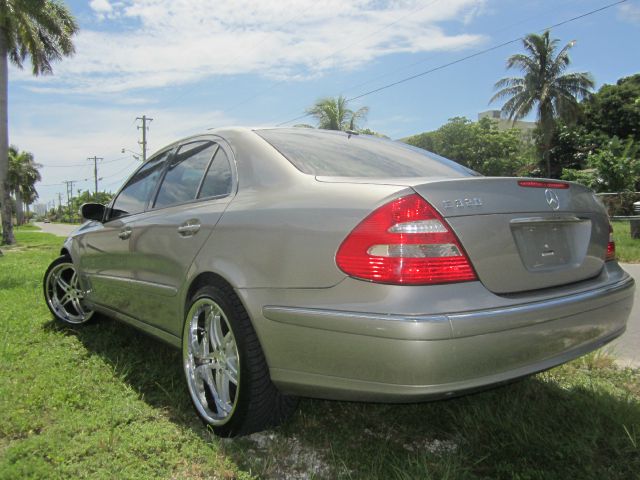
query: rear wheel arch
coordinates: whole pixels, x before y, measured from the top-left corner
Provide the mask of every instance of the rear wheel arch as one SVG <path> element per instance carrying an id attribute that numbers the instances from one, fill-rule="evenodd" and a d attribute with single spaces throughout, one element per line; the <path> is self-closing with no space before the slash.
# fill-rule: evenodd
<path id="1" fill-rule="evenodd" d="M 195 277 L 191 282 L 186 292 L 184 304 L 183 318 L 187 312 L 187 308 L 194 294 L 200 289 L 206 286 L 213 286 L 218 287 L 233 294 L 240 301 L 239 297 L 235 294 L 235 288 L 224 277 L 212 272 L 202 272 Z"/>
<path id="2" fill-rule="evenodd" d="M 194 295 L 201 289 L 206 286 L 211 286 L 216 287 L 222 290 L 229 296 L 231 301 L 240 305 L 248 317 L 254 329 L 253 320 L 241 297 L 236 293 L 235 288 L 226 278 L 216 273 L 210 271 L 206 271 L 198 274 L 191 282 L 187 290 L 183 302 L 183 306 L 182 319 L 185 319 L 189 306 Z"/>

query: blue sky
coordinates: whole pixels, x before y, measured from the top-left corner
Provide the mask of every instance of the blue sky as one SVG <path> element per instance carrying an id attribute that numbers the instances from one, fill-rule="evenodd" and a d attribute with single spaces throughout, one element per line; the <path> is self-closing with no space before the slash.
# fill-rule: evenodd
<path id="1" fill-rule="evenodd" d="M 343 94 L 349 98 L 561 22 L 613 2 L 604 0 L 345 0 L 239 0 L 220 2 L 197 0 L 76 0 L 67 2 L 82 28 L 76 40 L 76 56 L 54 65 L 54 76 L 33 78 L 27 70 L 10 69 L 9 104 L 10 142 L 33 153 L 42 166 L 43 181 L 37 186 L 41 202 L 49 202 L 65 191 L 64 180 L 77 180 L 73 190 L 93 189 L 93 165 L 86 158 L 96 155 L 105 159 L 99 166 L 100 188 L 114 192 L 139 163 L 121 149 L 139 151 L 135 118 L 144 114 L 153 118 L 148 137 L 150 152 L 186 135 L 223 125 L 274 125 L 297 117 L 319 97 Z M 510 74 L 505 69 L 506 57 L 521 50 L 516 43 L 354 101 L 352 107 L 368 106 L 370 110 L 365 126 L 395 138 L 435 129 L 455 115 L 476 119 L 477 113 L 493 107 L 488 105 L 495 81 Z M 590 71 L 599 86 L 640 71 L 640 1 L 632 0 L 551 30 L 563 45 L 574 39 L 571 71 Z M 311 118 L 297 123 L 314 123 Z"/>

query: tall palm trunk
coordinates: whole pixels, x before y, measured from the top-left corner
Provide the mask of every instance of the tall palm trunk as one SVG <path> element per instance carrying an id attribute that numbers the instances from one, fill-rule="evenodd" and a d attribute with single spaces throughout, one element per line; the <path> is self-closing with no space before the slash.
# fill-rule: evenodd
<path id="1" fill-rule="evenodd" d="M 553 115 L 553 109 L 551 105 L 545 102 L 540 107 L 540 115 L 539 122 L 542 132 L 543 164 L 546 170 L 547 179 L 552 177 L 551 164 L 550 158 L 555 121 Z"/>
<path id="2" fill-rule="evenodd" d="M 24 225 L 24 215 L 23 206 L 24 202 L 23 200 L 22 193 L 18 187 L 15 191 L 15 198 L 16 220 L 16 225 Z"/>
<path id="3" fill-rule="evenodd" d="M 1 204 L 0 211 L 2 219 L 2 244 L 11 244 L 15 243 L 13 231 L 10 196 L 8 181 L 8 91 L 8 74 L 6 33 L 3 28 L 0 28 L 0 202 Z"/>

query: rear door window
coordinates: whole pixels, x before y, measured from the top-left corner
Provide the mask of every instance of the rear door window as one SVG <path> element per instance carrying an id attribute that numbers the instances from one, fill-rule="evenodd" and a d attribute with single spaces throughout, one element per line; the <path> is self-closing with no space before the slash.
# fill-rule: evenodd
<path id="1" fill-rule="evenodd" d="M 222 148 L 219 148 L 207 173 L 203 182 L 198 198 L 218 197 L 230 194 L 232 189 L 232 173 L 229 158 Z"/>
<path id="2" fill-rule="evenodd" d="M 195 200 L 208 167 L 212 158 L 219 147 L 216 143 L 209 141 L 201 141 L 186 144 L 180 147 L 167 169 L 165 176 L 159 188 L 154 207 L 159 208 Z"/>

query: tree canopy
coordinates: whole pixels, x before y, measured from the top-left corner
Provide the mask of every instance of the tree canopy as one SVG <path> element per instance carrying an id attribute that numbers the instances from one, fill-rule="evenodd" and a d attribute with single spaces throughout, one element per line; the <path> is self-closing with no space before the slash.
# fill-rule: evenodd
<path id="1" fill-rule="evenodd" d="M 507 61 L 507 69 L 515 68 L 524 73 L 522 77 L 504 77 L 495 84 L 496 92 L 489 102 L 506 99 L 501 109 L 503 114 L 511 120 L 517 120 L 523 118 L 535 109 L 539 130 L 538 145 L 543 154 L 548 177 L 552 173 L 549 155 L 556 119 L 560 118 L 566 121 L 575 120 L 579 111 L 578 100 L 587 97 L 594 86 L 594 81 L 589 73 L 565 73 L 570 63 L 569 50 L 575 45 L 574 41 L 569 42 L 557 53 L 559 40 L 550 38 L 550 31 L 545 31 L 542 35 L 530 34 L 523 39 L 523 46 L 526 53 L 513 54 Z"/>
<path id="2" fill-rule="evenodd" d="M 365 119 L 368 112 L 368 107 L 362 107 L 358 110 L 354 111 L 348 107 L 348 100 L 342 96 L 336 97 L 327 97 L 317 100 L 315 104 L 306 111 L 318 120 L 318 128 L 333 130 L 357 130 L 358 126 L 358 122 Z"/>
<path id="3" fill-rule="evenodd" d="M 579 123 L 591 132 L 601 132 L 610 137 L 616 136 L 621 139 L 626 139 L 630 137 L 636 142 L 640 141 L 640 74 L 619 79 L 615 85 L 603 85 L 598 92 L 590 96 L 583 104 L 583 117 Z"/>
<path id="4" fill-rule="evenodd" d="M 9 146 L 9 161 L 8 178 L 9 190 L 14 194 L 16 203 L 16 217 L 18 225 L 24 224 L 23 203 L 29 205 L 38 198 L 38 194 L 35 188 L 35 183 L 41 180 L 41 176 L 38 169 L 42 166 L 35 162 L 32 152 L 20 151 L 16 146 Z"/>
<path id="5" fill-rule="evenodd" d="M 558 125 L 554 133 L 551 155 L 554 163 L 563 167 L 562 178 L 583 183 L 597 192 L 632 192 L 640 189 L 640 73 L 620 80 L 614 85 L 604 85 L 597 92 L 581 103 L 582 112 L 577 124 L 568 125 L 562 124 Z M 621 207 L 621 213 L 631 213 L 632 196 L 627 196 Z"/>
<path id="6" fill-rule="evenodd" d="M 499 130 L 496 122 L 486 117 L 477 122 L 473 122 L 464 117 L 455 117 L 435 131 L 424 133 L 404 139 L 406 143 L 431 151 L 455 161 L 485 175 L 503 176 L 528 175 L 535 167 L 534 151 L 531 143 L 522 139 L 522 134 L 518 129 Z"/>

